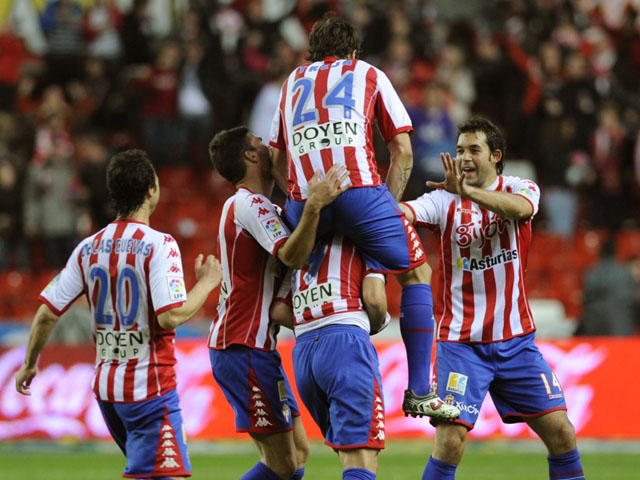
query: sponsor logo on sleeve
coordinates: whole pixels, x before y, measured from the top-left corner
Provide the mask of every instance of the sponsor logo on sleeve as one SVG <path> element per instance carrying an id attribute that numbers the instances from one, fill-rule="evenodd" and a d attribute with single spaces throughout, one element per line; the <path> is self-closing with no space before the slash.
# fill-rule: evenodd
<path id="1" fill-rule="evenodd" d="M 446 391 L 451 392 L 457 393 L 461 395 L 465 395 L 468 380 L 468 376 L 460 373 L 453 372 L 449 372 L 448 380 L 447 382 Z"/>
<path id="2" fill-rule="evenodd" d="M 59 273 L 48 283 L 44 290 L 46 293 L 50 293 L 58 282 L 59 282 L 61 274 L 62 273 Z"/>
<path id="3" fill-rule="evenodd" d="M 263 220 L 262 219 L 261 223 L 269 235 L 273 240 L 286 236 L 286 232 L 278 218 L 274 216 Z"/>
<path id="4" fill-rule="evenodd" d="M 183 278 L 179 277 L 172 276 L 168 276 L 167 280 L 169 291 L 169 295 L 171 300 L 183 300 L 186 295 L 186 289 Z"/>

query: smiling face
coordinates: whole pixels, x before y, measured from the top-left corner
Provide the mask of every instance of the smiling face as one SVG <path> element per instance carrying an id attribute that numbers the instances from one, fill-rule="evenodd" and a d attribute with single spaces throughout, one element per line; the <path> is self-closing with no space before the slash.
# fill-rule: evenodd
<path id="1" fill-rule="evenodd" d="M 486 188 L 492 184 L 496 179 L 498 174 L 496 168 L 496 164 L 502 159 L 502 153 L 499 149 L 491 153 L 485 133 L 481 131 L 474 131 L 476 132 L 461 133 L 458 138 L 456 152 L 457 159 L 460 160 L 460 167 L 465 176 L 464 182 L 468 185 L 482 188 Z"/>

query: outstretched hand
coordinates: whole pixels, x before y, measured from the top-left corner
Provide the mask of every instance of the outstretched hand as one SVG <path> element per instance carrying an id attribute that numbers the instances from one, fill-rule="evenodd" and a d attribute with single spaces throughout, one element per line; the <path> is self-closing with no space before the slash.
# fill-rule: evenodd
<path id="1" fill-rule="evenodd" d="M 465 174 L 461 169 L 461 161 L 456 158 L 452 158 L 449 153 L 441 153 L 440 155 L 444 170 L 445 179 L 441 182 L 426 181 L 426 185 L 430 188 L 434 188 L 443 189 L 450 193 L 463 196 L 466 190 L 464 182 Z"/>
<path id="2" fill-rule="evenodd" d="M 323 208 L 332 202 L 342 193 L 351 187 L 351 182 L 344 186 L 341 185 L 348 179 L 349 173 L 345 166 L 334 164 L 326 173 L 322 180 L 318 180 L 322 172 L 316 171 L 308 183 L 308 196 L 307 203 L 311 203 L 319 208 Z"/>

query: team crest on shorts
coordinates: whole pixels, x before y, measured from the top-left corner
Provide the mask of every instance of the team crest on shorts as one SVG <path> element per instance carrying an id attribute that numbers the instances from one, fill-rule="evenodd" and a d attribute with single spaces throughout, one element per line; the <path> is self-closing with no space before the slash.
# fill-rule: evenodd
<path id="1" fill-rule="evenodd" d="M 452 394 L 448 394 L 444 399 L 444 402 L 448 405 L 453 406 L 455 402 L 455 399 L 453 395 Z"/>
<path id="2" fill-rule="evenodd" d="M 282 408 L 282 413 L 286 421 L 289 422 L 290 416 L 291 414 L 289 406 L 285 404 Z"/>
<path id="3" fill-rule="evenodd" d="M 461 395 L 465 395 L 468 380 L 468 376 L 460 373 L 453 372 L 449 372 L 448 380 L 447 382 L 446 391 L 451 392 L 457 393 Z"/>

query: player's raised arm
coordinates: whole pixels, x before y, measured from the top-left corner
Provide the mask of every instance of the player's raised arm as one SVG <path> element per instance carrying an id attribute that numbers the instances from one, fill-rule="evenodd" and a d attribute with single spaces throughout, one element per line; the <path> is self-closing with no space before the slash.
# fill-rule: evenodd
<path id="1" fill-rule="evenodd" d="M 389 142 L 388 147 L 390 151 L 391 159 L 389 171 L 386 182 L 388 189 L 395 199 L 399 202 L 408 183 L 413 165 L 413 154 L 409 133 L 400 133 Z"/>
<path id="2" fill-rule="evenodd" d="M 202 306 L 211 292 L 220 284 L 222 277 L 222 268 L 219 262 L 213 255 L 208 255 L 205 260 L 203 254 L 199 254 L 195 261 L 195 273 L 197 282 L 188 293 L 187 297 L 187 301 L 180 306 L 166 311 L 158 315 L 158 322 L 163 329 L 173 329 L 181 325 L 190 319 Z"/>
<path id="3" fill-rule="evenodd" d="M 37 372 L 36 362 L 45 345 L 53 328 L 59 319 L 59 315 L 53 312 L 46 304 L 42 304 L 39 308 L 34 316 L 29 337 L 25 359 L 23 364 L 15 376 L 16 382 L 16 390 L 23 395 L 31 395 L 30 388 L 31 383 Z"/>

